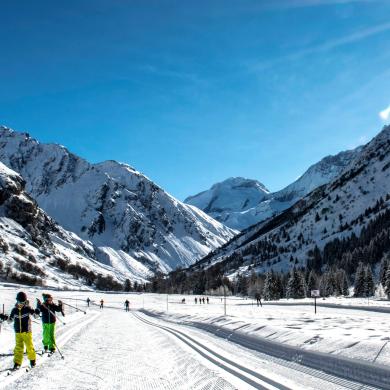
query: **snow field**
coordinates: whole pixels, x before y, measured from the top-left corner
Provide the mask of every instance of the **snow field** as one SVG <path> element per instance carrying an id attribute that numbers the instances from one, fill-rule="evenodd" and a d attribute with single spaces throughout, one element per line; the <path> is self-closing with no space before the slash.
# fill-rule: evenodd
<path id="1" fill-rule="evenodd" d="M 169 295 L 167 312 L 167 296 L 158 294 L 116 293 L 52 291 L 55 301 L 59 299 L 85 310 L 87 296 L 93 301 L 85 315 L 67 307 L 66 326 L 58 324 L 58 344 L 66 357 L 63 362 L 57 353 L 51 359 L 38 357 L 38 369 L 17 379 L 17 388 L 23 388 L 27 376 L 38 387 L 53 388 L 132 388 L 136 389 L 153 388 L 198 389 L 203 388 L 254 388 L 204 357 L 175 336 L 164 330 L 142 323 L 131 314 L 124 312 L 124 301 L 129 298 L 131 310 L 145 309 L 160 318 L 145 317 L 151 322 L 178 329 L 225 358 L 288 387 L 296 389 L 365 389 L 369 388 L 304 366 L 297 362 L 288 362 L 254 350 L 243 347 L 243 340 L 248 337 L 258 338 L 302 349 L 303 353 L 312 351 L 329 353 L 333 356 L 349 357 L 375 363 L 376 368 L 388 361 L 390 353 L 386 337 L 388 313 L 367 312 L 358 308 L 368 302 L 364 300 L 329 299 L 324 302 L 341 305 L 348 303 L 355 309 L 319 307 L 316 316 L 308 300 L 283 302 L 285 306 L 272 303 L 259 308 L 250 300 L 228 297 L 226 318 L 221 297 L 210 297 L 210 304 L 195 305 L 193 296 Z M 12 325 L 3 324 L 0 336 L 0 370 L 11 367 L 14 338 Z M 22 290 L 26 291 L 31 302 L 45 290 L 0 286 L 0 311 L 4 302 L 6 313 L 12 309 L 17 291 Z M 229 342 L 212 333 L 182 325 L 189 324 L 200 324 L 206 328 L 223 329 L 230 338 Z M 33 323 L 35 348 L 40 351 L 41 325 Z M 370 308 L 388 308 L 388 302 L 370 302 Z M 101 312 L 98 308 L 99 299 L 105 299 L 105 308 Z M 64 377 L 75 376 L 69 383 L 64 384 Z M 47 369 L 49 364 L 57 374 L 48 374 Z M 237 335 L 246 337 L 235 340 Z M 185 305 L 181 303 L 183 297 L 186 301 Z"/>

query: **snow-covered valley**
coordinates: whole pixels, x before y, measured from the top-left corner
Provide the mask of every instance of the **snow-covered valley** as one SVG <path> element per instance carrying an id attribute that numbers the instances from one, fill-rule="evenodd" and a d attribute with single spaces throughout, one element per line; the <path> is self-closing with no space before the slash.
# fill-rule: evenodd
<path id="1" fill-rule="evenodd" d="M 86 315 L 66 306 L 66 317 L 58 317 L 67 324 L 58 323 L 58 345 L 65 358 L 61 359 L 58 353 L 50 357 L 38 357 L 37 367 L 28 373 L 18 372 L 8 377 L 2 370 L 0 387 L 7 389 L 41 388 L 120 389 L 203 389 L 207 388 L 230 389 L 276 389 L 374 389 L 379 387 L 365 385 L 352 379 L 354 374 L 346 369 L 344 376 L 333 375 L 320 367 L 308 367 L 297 359 L 293 361 L 265 353 L 256 346 L 256 340 L 268 340 L 278 345 L 295 347 L 299 357 L 299 351 L 310 351 L 340 358 L 339 367 L 344 364 L 343 358 L 352 358 L 352 362 L 372 364 L 386 372 L 390 357 L 387 333 L 387 320 L 390 310 L 389 302 L 331 298 L 319 303 L 335 304 L 333 308 L 318 306 L 318 313 L 314 314 L 312 301 L 295 301 L 269 302 L 259 308 L 253 300 L 228 297 L 224 316 L 224 300 L 222 296 L 209 297 L 209 304 L 194 304 L 195 296 L 146 294 L 111 294 L 89 291 L 51 291 L 54 297 L 85 311 Z M 12 325 L 3 323 L 0 335 L 0 369 L 5 371 L 12 363 L 12 351 L 14 340 Z M 1 302 L 8 313 L 14 303 L 17 286 L 3 285 L 0 289 Z M 33 326 L 35 347 L 39 352 L 41 326 L 38 321 Z M 25 289 L 31 302 L 35 304 L 35 298 L 41 296 L 42 289 Z M 244 346 L 237 336 L 252 337 L 252 346 Z M 130 299 L 130 314 L 124 311 L 124 299 Z M 85 303 L 88 296 L 92 301 L 90 309 Z M 104 310 L 99 309 L 100 299 L 104 299 Z M 368 305 L 373 311 L 363 310 Z"/>

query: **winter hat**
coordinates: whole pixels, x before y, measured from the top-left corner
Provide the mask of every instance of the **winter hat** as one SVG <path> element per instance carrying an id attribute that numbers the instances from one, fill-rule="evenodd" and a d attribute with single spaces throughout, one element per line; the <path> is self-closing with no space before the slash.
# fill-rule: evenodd
<path id="1" fill-rule="evenodd" d="M 51 294 L 45 293 L 42 294 L 44 301 L 46 301 L 50 298 L 52 298 Z"/>
<path id="2" fill-rule="evenodd" d="M 20 303 L 24 303 L 27 299 L 27 297 L 26 293 L 22 292 L 18 292 L 17 296 L 16 297 L 17 302 Z"/>

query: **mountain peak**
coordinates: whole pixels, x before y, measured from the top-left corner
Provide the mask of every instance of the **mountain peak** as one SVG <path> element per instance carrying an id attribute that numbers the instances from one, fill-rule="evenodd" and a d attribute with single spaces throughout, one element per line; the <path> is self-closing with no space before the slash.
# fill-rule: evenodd
<path id="1" fill-rule="evenodd" d="M 317 163 L 309 167 L 306 172 L 295 181 L 280 191 L 272 193 L 261 183 L 256 180 L 248 179 L 241 177 L 232 177 L 215 184 L 208 190 L 187 198 L 185 202 L 196 206 L 217 220 L 234 229 L 242 230 L 254 224 L 270 218 L 288 208 L 300 199 L 321 185 L 328 183 L 339 175 L 349 166 L 363 148 L 359 147 L 353 150 L 341 152 L 335 155 L 326 156 Z"/>
<path id="2" fill-rule="evenodd" d="M 3 127 L 0 131 L 0 161 L 20 174 L 26 181 L 26 189 L 36 200 L 41 208 L 60 223 L 64 228 L 77 234 L 83 239 L 92 241 L 106 264 L 121 262 L 121 268 L 130 272 L 138 266 L 148 265 L 151 270 L 169 271 L 179 266 L 189 265 L 233 236 L 235 232 L 206 215 L 202 211 L 179 202 L 142 174 L 126 164 L 110 160 L 95 164 L 90 163 L 58 145 L 39 143 L 30 137 Z"/>

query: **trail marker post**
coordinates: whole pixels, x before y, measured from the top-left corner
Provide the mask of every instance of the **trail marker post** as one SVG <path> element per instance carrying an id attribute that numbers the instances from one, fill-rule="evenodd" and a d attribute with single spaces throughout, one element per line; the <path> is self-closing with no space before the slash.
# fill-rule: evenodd
<path id="1" fill-rule="evenodd" d="M 311 297 L 315 298 L 314 299 L 314 309 L 316 315 L 317 312 L 316 300 L 320 295 L 320 294 L 319 290 L 311 290 Z"/>

